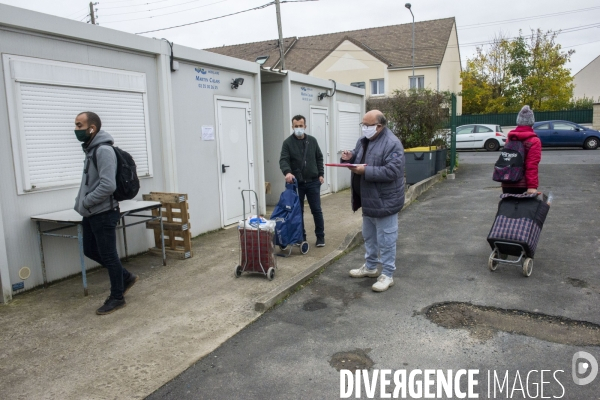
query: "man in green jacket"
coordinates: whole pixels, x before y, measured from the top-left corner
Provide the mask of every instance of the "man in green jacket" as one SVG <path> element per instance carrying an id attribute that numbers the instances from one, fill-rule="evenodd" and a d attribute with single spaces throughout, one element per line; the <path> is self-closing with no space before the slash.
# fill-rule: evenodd
<path id="1" fill-rule="evenodd" d="M 302 212 L 304 212 L 304 199 L 307 198 L 315 224 L 316 246 L 321 247 L 325 246 L 324 222 L 320 199 L 320 187 L 324 182 L 324 172 L 323 155 L 315 138 L 306 134 L 306 118 L 301 115 L 295 115 L 292 120 L 293 133 L 283 142 L 280 159 L 280 168 L 285 177 L 286 183 L 292 183 L 295 178 L 298 185 L 298 191 Z M 306 240 L 306 233 L 303 229 L 304 240 Z"/>

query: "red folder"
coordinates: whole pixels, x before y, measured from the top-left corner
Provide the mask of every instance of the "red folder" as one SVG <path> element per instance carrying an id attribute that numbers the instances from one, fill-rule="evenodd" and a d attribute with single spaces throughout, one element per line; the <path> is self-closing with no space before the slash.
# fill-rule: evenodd
<path id="1" fill-rule="evenodd" d="M 368 164 L 359 164 L 341 163 L 326 163 L 325 166 L 338 167 L 342 167 L 359 166 L 365 166 Z"/>

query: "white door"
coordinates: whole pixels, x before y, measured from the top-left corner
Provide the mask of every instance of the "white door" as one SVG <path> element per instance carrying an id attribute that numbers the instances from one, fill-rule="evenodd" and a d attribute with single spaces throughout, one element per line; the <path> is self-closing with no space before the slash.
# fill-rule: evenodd
<path id="1" fill-rule="evenodd" d="M 327 108 L 323 108 L 311 107 L 309 120 L 310 122 L 310 128 L 308 133 L 316 138 L 322 153 L 323 153 L 324 164 L 330 162 L 329 157 L 329 117 Z M 330 192 L 330 180 L 328 167 L 325 167 L 325 181 L 321 186 L 321 194 L 325 194 Z"/>
<path id="2" fill-rule="evenodd" d="M 219 170 L 221 185 L 221 204 L 223 225 L 233 224 L 242 219 L 243 211 L 242 190 L 254 189 L 252 148 L 251 110 L 249 101 L 234 101 L 217 99 L 217 111 L 219 150 Z M 255 197 L 245 193 L 246 215 L 256 214 L 257 207 Z"/>
<path id="3" fill-rule="evenodd" d="M 353 150 L 362 134 L 359 124 L 362 118 L 360 105 L 350 103 L 338 102 L 337 105 L 338 110 L 337 115 L 337 138 L 335 150 L 332 155 L 332 162 L 339 162 L 343 150 Z M 330 171 L 334 173 L 333 178 L 335 186 L 331 189 L 338 189 L 347 188 L 351 186 L 351 175 L 349 170 L 345 168 L 330 168 Z"/>

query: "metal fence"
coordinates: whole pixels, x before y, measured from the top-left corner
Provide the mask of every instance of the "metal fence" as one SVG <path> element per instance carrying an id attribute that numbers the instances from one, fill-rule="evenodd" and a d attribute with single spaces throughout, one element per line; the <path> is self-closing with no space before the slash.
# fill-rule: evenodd
<path id="1" fill-rule="evenodd" d="M 576 123 L 593 123 L 593 112 L 592 108 L 587 110 L 572 110 L 550 111 L 534 111 L 535 121 L 558 120 L 564 120 Z M 505 113 L 503 114 L 489 114 L 461 115 L 457 116 L 456 125 L 459 126 L 469 124 L 491 124 L 505 126 L 515 126 L 518 113 Z M 450 117 L 449 119 L 446 128 L 450 128 Z"/>

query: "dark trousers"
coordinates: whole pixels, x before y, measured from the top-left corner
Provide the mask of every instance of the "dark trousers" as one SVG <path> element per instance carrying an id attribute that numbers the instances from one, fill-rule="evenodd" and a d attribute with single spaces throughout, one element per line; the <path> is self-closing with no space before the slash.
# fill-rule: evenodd
<path id="1" fill-rule="evenodd" d="M 123 298 L 124 282 L 131 277 L 131 273 L 124 268 L 121 263 L 117 252 L 116 243 L 116 227 L 120 217 L 120 210 L 111 210 L 99 214 L 88 217 L 84 217 L 82 221 L 84 255 L 98 263 L 108 270 L 111 287 L 110 295 L 118 299 Z"/>
<path id="2" fill-rule="evenodd" d="M 321 184 L 318 179 L 314 181 L 306 183 L 299 183 L 298 190 L 299 198 L 303 217 L 304 219 L 304 199 L 307 198 L 311 212 L 313 216 L 315 227 L 315 236 L 324 238 L 324 222 L 320 199 L 320 188 Z M 303 232 L 304 240 L 306 240 L 306 232 L 303 227 Z"/>

